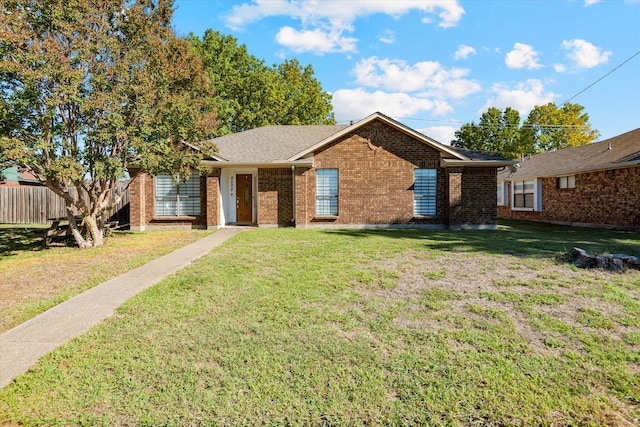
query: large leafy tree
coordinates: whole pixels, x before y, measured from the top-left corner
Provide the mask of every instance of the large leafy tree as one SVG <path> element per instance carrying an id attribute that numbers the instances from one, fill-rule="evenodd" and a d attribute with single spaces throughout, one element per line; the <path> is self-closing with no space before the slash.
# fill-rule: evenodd
<path id="1" fill-rule="evenodd" d="M 514 158 L 521 154 L 524 148 L 520 146 L 519 132 L 520 120 L 520 115 L 518 111 L 508 107 L 503 111 L 492 106 L 488 111 L 482 114 L 478 124 L 473 123 L 465 124 L 455 133 L 455 139 L 451 141 L 452 146 L 473 150 L 489 154 L 502 156 L 508 158 Z"/>
<path id="2" fill-rule="evenodd" d="M 37 176 L 42 182 L 65 200 L 69 219 L 78 214 L 82 216 L 87 230 L 84 234 L 70 220 L 73 236 L 80 247 L 100 246 L 103 242 L 102 223 L 109 207 L 117 202 L 116 187 L 132 165 L 144 171 L 188 175 L 193 168 L 199 168 L 202 153 L 181 142 L 196 141 L 213 134 L 216 125 L 214 108 L 211 104 L 213 89 L 198 56 L 193 53 L 187 40 L 177 38 L 171 27 L 172 0 L 5 0 L 0 9 L 0 152 Z"/>
<path id="3" fill-rule="evenodd" d="M 261 60 L 249 54 L 245 45 L 239 45 L 236 38 L 208 29 L 202 38 L 193 35 L 189 35 L 189 41 L 201 57 L 207 73 L 214 84 L 216 92 L 213 101 L 217 108 L 219 124 L 216 136 L 232 133 L 270 124 L 270 108 L 265 107 L 275 104 L 274 94 L 277 81 L 275 72 Z"/>
<path id="4" fill-rule="evenodd" d="M 537 106 L 531 111 L 520 132 L 523 144 L 534 147 L 536 152 L 551 151 L 591 143 L 599 137 L 599 131 L 591 128 L 588 114 L 584 112 L 584 107 L 578 104 L 565 103 L 559 108 L 555 103 L 551 102 L 541 106 Z"/>
<path id="5" fill-rule="evenodd" d="M 455 137 L 452 141 L 452 146 L 469 149 L 494 155 L 498 155 L 508 158 L 513 158 L 590 143 L 597 139 L 599 132 L 590 127 L 588 114 L 583 112 L 584 107 L 577 104 L 566 103 L 559 109 L 554 102 L 541 106 L 536 106 L 530 113 L 526 121 L 520 127 L 520 115 L 518 111 L 508 107 L 503 111 L 494 107 L 489 108 L 487 112 L 483 113 L 478 124 L 473 122 L 465 124 L 455 133 Z"/>
<path id="6" fill-rule="evenodd" d="M 281 107 L 274 118 L 273 124 L 299 125 L 334 124 L 335 120 L 332 110 L 331 95 L 323 91 L 320 83 L 314 76 L 314 71 L 311 65 L 304 67 L 295 59 L 285 61 L 277 67 L 278 80 L 280 84 L 277 89 L 279 97 L 283 100 Z"/>
<path id="7" fill-rule="evenodd" d="M 238 132 L 267 125 L 280 124 L 335 124 L 331 102 L 331 95 L 323 91 L 320 84 L 314 76 L 314 72 L 311 66 L 302 67 L 297 60 L 286 61 L 279 65 L 269 66 L 262 60 L 250 54 L 245 45 L 239 45 L 236 38 L 208 29 L 202 37 L 190 35 L 189 40 L 202 59 L 209 76 L 214 83 L 216 90 L 214 102 L 217 107 L 219 124 L 216 136 Z"/>

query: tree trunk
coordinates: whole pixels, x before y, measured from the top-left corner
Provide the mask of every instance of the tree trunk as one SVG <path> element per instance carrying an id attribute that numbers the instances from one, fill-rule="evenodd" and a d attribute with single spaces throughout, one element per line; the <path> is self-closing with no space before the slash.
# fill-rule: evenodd
<path id="1" fill-rule="evenodd" d="M 87 238 L 92 241 L 92 246 L 96 247 L 103 246 L 103 233 L 102 220 L 99 224 L 96 219 L 95 215 L 84 216 L 84 223 L 87 230 Z"/>
<path id="2" fill-rule="evenodd" d="M 72 235 L 78 245 L 79 249 L 84 249 L 88 248 L 92 246 L 91 242 L 86 239 L 82 234 L 81 230 L 78 228 L 75 217 L 69 208 L 67 214 L 69 224 L 69 228 Z"/>
<path id="3" fill-rule="evenodd" d="M 103 246 L 103 231 L 102 227 L 98 226 L 96 219 L 93 215 L 87 215 L 83 216 L 83 223 L 86 231 L 83 236 L 82 230 L 78 226 L 74 217 L 73 214 L 68 213 L 69 224 L 72 236 L 73 236 L 80 249 L 85 249 L 93 247 Z"/>

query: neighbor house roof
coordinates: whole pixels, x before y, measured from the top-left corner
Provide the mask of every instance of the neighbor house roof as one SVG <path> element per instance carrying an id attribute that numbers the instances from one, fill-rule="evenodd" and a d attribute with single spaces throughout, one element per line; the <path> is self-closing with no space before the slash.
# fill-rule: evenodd
<path id="1" fill-rule="evenodd" d="M 498 179 L 527 179 L 531 178 L 557 176 L 601 170 L 614 169 L 640 165 L 640 128 L 603 141 L 531 156 L 520 161 L 517 172 L 504 171 L 500 174 Z"/>
<path id="2" fill-rule="evenodd" d="M 18 166 L 12 166 L 0 171 L 0 184 L 5 186 L 20 185 L 43 185 L 33 174 L 27 171 L 19 170 Z"/>
<path id="3" fill-rule="evenodd" d="M 266 126 L 217 138 L 206 142 L 217 145 L 218 151 L 212 156 L 216 164 L 223 165 L 286 165 L 307 164 L 311 165 L 313 161 L 313 153 L 342 137 L 375 120 L 381 120 L 386 124 L 434 148 L 442 153 L 443 165 L 462 166 L 501 166 L 510 165 L 515 162 L 492 156 L 488 156 L 472 151 L 454 148 L 440 143 L 381 113 L 377 112 L 352 125 L 288 125 Z"/>

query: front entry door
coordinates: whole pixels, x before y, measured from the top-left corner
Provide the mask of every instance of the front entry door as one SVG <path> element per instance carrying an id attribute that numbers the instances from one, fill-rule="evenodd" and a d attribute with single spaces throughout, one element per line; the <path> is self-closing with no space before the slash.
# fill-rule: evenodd
<path id="1" fill-rule="evenodd" d="M 236 177 L 236 222 L 241 223 L 252 223 L 252 174 L 238 174 Z"/>

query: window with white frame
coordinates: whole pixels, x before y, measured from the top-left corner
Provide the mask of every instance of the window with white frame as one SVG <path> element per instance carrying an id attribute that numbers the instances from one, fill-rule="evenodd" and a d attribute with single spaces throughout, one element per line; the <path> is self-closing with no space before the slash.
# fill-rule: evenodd
<path id="1" fill-rule="evenodd" d="M 513 185 L 513 208 L 534 209 L 535 207 L 535 180 L 529 181 L 515 181 Z"/>
<path id="2" fill-rule="evenodd" d="M 414 169 L 414 216 L 436 216 L 436 169 Z"/>
<path id="3" fill-rule="evenodd" d="M 316 169 L 316 216 L 338 216 L 338 169 Z"/>
<path id="4" fill-rule="evenodd" d="M 504 181 L 497 183 L 497 205 L 500 206 L 504 206 L 507 199 L 506 194 L 506 190 L 507 186 L 506 186 Z"/>
<path id="5" fill-rule="evenodd" d="M 190 175 L 189 179 L 185 181 L 179 178 L 177 184 L 170 175 L 160 175 L 156 176 L 155 197 L 155 216 L 200 216 L 200 176 L 196 173 Z"/>
<path id="6" fill-rule="evenodd" d="M 563 176 L 557 177 L 557 188 L 560 189 L 571 189 L 575 188 L 575 176 L 571 175 L 573 176 Z"/>

